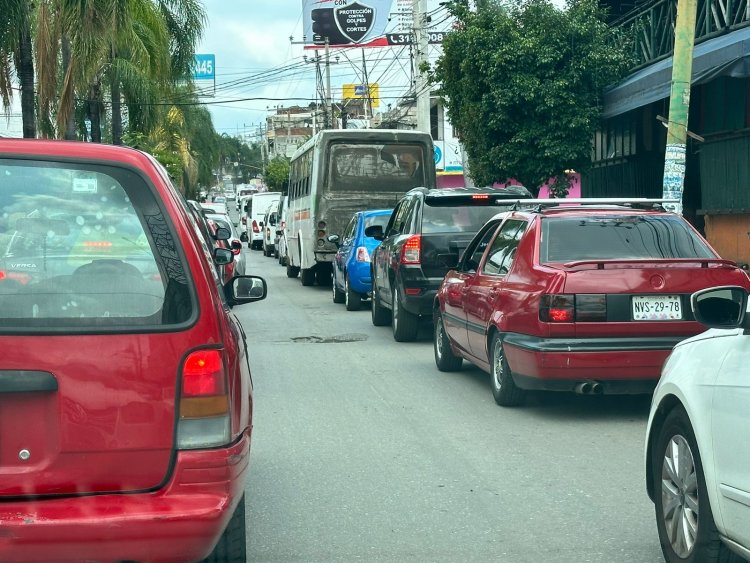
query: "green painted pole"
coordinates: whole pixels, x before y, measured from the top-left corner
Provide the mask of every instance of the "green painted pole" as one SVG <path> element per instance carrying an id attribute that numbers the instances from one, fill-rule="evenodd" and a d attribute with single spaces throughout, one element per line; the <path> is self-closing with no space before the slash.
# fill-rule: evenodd
<path id="1" fill-rule="evenodd" d="M 679 204 L 664 205 L 670 210 L 682 215 L 682 200 L 685 172 L 686 148 L 692 69 L 697 7 L 697 0 L 678 0 L 676 23 L 670 100 L 663 180 L 663 198 L 680 200 Z"/>

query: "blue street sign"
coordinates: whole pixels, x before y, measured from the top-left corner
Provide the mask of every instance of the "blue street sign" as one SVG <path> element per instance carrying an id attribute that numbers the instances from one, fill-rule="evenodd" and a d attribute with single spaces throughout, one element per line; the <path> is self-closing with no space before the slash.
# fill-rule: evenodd
<path id="1" fill-rule="evenodd" d="M 358 96 L 363 96 L 366 94 L 366 90 L 364 86 L 365 85 L 355 85 L 355 95 Z"/>
<path id="2" fill-rule="evenodd" d="M 194 69 L 193 78 L 197 80 L 208 79 L 215 79 L 215 54 L 196 54 L 194 57 Z"/>

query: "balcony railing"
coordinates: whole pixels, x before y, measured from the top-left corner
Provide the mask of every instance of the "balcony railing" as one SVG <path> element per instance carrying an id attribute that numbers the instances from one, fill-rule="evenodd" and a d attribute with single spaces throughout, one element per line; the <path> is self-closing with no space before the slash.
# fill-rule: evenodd
<path id="1" fill-rule="evenodd" d="M 624 31 L 630 40 L 629 43 L 635 51 L 636 68 L 648 64 L 671 54 L 674 46 L 674 30 L 678 0 L 651 0 L 640 5 L 630 12 L 614 21 L 612 25 Z M 750 0 L 698 0 L 696 27 L 696 43 L 750 24 Z"/>

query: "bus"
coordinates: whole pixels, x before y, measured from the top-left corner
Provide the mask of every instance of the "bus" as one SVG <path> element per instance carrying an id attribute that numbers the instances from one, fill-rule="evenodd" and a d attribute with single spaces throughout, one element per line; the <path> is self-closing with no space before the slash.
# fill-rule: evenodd
<path id="1" fill-rule="evenodd" d="M 297 149 L 290 162 L 289 195 L 286 229 L 287 241 L 287 276 L 292 278 L 300 276 L 303 286 L 330 284 L 333 258 L 337 250 L 337 244 L 328 240 L 331 235 L 341 235 L 354 213 L 363 210 L 393 207 L 405 192 L 416 187 L 434 188 L 436 184 L 433 141 L 430 134 L 413 131 L 371 129 L 373 130 L 327 130 L 319 132 Z"/>

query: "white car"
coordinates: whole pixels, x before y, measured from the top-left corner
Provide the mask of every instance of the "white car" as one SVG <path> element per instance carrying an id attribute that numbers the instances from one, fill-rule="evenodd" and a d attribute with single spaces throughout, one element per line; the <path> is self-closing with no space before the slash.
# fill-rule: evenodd
<path id="1" fill-rule="evenodd" d="M 646 471 L 648 492 L 655 504 L 657 527 L 665 559 L 670 563 L 698 563 L 729 562 L 733 553 L 750 560 L 750 331 L 750 318 L 747 314 L 748 291 L 739 287 L 720 287 L 700 291 L 692 295 L 691 303 L 696 320 L 712 329 L 678 344 L 667 361 L 654 394 L 649 418 L 646 443 Z"/>
<path id="2" fill-rule="evenodd" d="M 264 216 L 262 224 L 263 238 L 262 247 L 264 256 L 269 257 L 274 256 L 276 251 L 275 241 L 278 219 L 278 213 L 279 201 L 277 200 L 268 207 Z"/>

